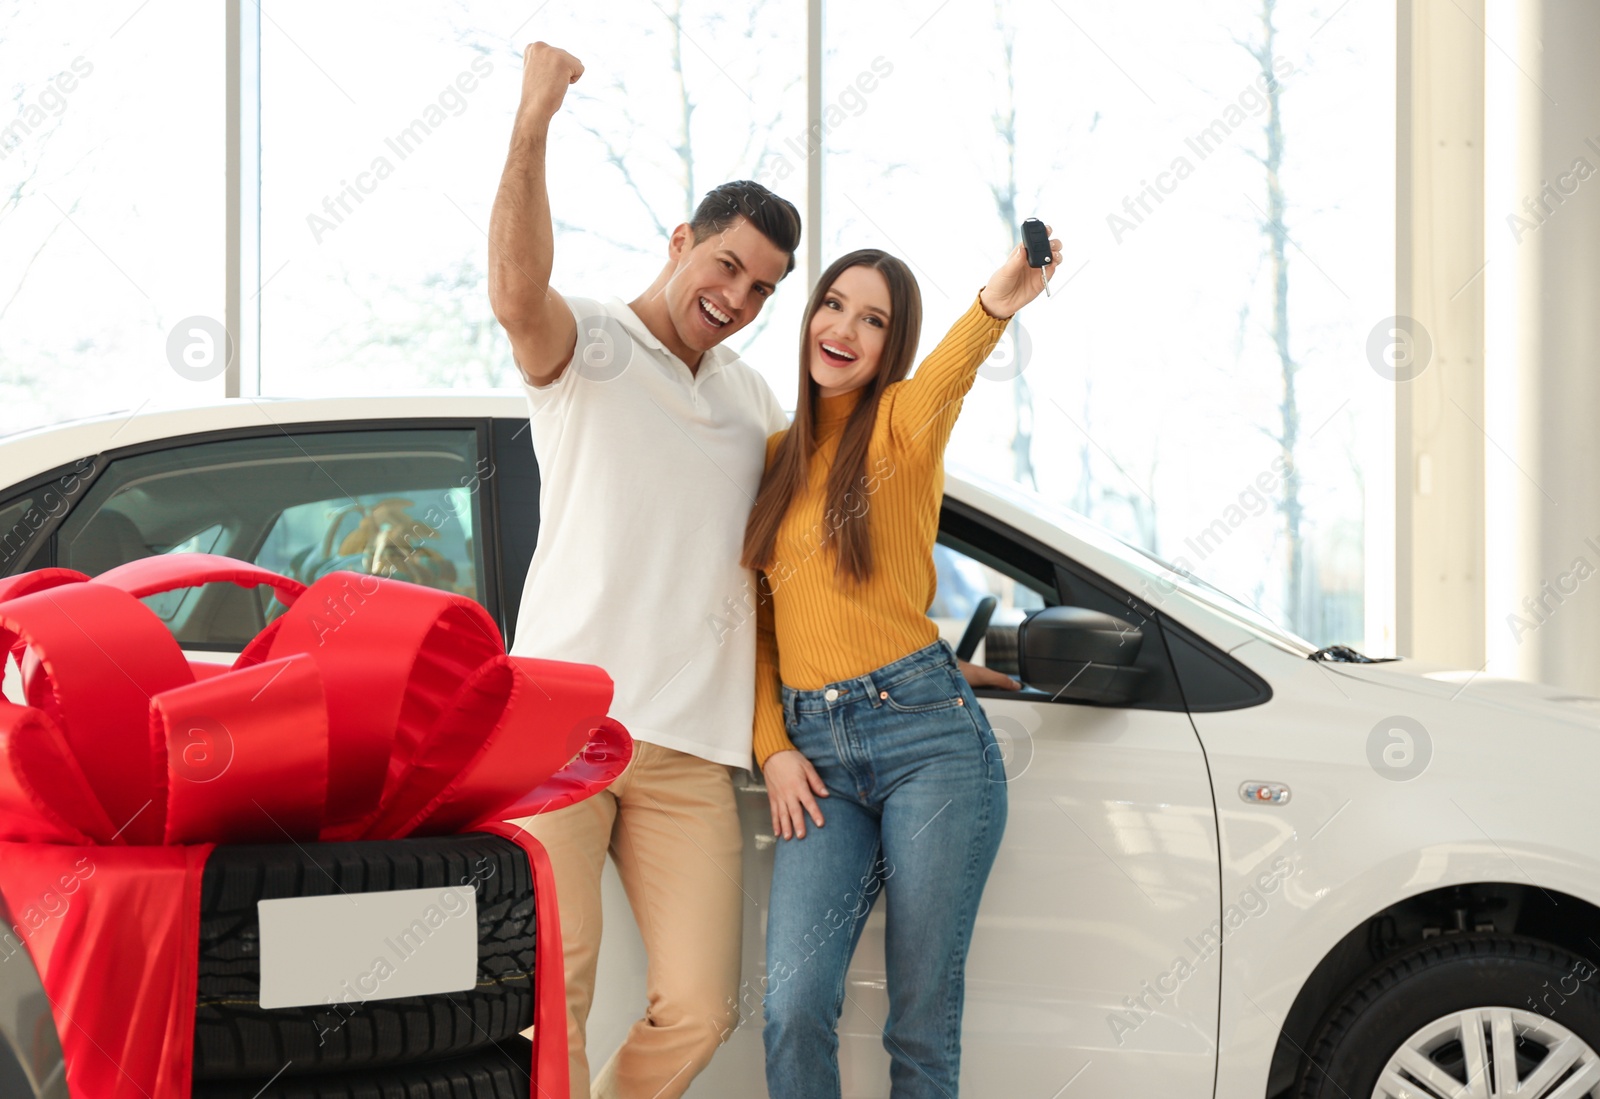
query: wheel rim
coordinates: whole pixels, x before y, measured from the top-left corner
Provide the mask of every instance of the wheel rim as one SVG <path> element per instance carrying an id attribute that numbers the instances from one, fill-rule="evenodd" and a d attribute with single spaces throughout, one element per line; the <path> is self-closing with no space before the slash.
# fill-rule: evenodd
<path id="1" fill-rule="evenodd" d="M 1589 1044 L 1552 1018 L 1519 1009 L 1504 1007 L 1471 1008 L 1441 1017 L 1416 1031 L 1392 1054 L 1379 1077 L 1371 1099 L 1499 1099 L 1516 1095 L 1519 1099 L 1586 1099 L 1600 1095 L 1600 1056 Z"/>

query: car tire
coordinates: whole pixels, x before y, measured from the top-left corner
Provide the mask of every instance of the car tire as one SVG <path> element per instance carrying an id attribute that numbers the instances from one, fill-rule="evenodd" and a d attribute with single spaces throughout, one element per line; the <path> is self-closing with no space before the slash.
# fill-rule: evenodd
<path id="1" fill-rule="evenodd" d="M 349 1071 L 454 1057 L 511 1038 L 532 1025 L 535 946 L 534 889 L 526 855 L 517 844 L 495 835 L 471 835 L 341 843 L 218 846 L 206 864 L 202 886 L 194 1062 L 195 1080 L 252 1079 Z M 260 933 L 256 902 L 266 899 L 456 886 L 470 883 L 477 889 L 478 985 L 464 992 L 372 1000 L 351 1004 L 265 1009 L 260 1006 Z"/>
<path id="2" fill-rule="evenodd" d="M 1544 942 L 1526 938 L 1468 934 L 1444 936 L 1386 961 L 1348 993 L 1324 1019 L 1301 1064 L 1296 1099 L 1363 1099 L 1399 1095 L 1467 1094 L 1466 1083 L 1481 1072 L 1488 1097 L 1512 1095 L 1561 1043 L 1569 1043 L 1557 1057 L 1577 1056 L 1575 1063 L 1555 1077 L 1564 1080 L 1580 1073 L 1591 1085 L 1571 1094 L 1589 1096 L 1600 1084 L 1600 970 L 1591 961 Z M 1500 1061 L 1508 1041 L 1515 1056 L 1516 1080 L 1502 1080 Z M 1433 1074 L 1432 1091 L 1418 1082 Z"/>
<path id="3" fill-rule="evenodd" d="M 193 1099 L 530 1099 L 531 1043 L 515 1041 L 458 1058 L 373 1072 L 351 1072 L 312 1077 L 282 1076 L 247 1080 L 197 1083 L 192 1092 Z"/>

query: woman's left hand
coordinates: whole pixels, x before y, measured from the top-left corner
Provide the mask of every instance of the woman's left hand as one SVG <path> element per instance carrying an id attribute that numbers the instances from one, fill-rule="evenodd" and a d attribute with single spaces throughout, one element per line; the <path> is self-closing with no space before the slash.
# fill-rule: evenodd
<path id="1" fill-rule="evenodd" d="M 798 750 L 787 749 L 771 754 L 763 767 L 763 777 L 768 793 L 774 835 L 787 839 L 804 838 L 806 834 L 805 816 L 809 815 L 816 827 L 822 828 L 824 820 L 816 799 L 830 796 L 828 789 L 809 760 Z"/>
<path id="2" fill-rule="evenodd" d="M 992 316 L 999 318 L 1009 318 L 1039 295 L 1044 288 L 1043 276 L 1047 274 L 1053 277 L 1062 260 L 1062 245 L 1060 239 L 1050 238 L 1051 262 L 1043 268 L 1033 268 L 1028 265 L 1025 245 L 1019 244 L 1011 253 L 1003 265 L 991 276 L 980 294 L 980 300 L 985 310 Z M 1052 227 L 1046 226 L 1047 234 Z"/>

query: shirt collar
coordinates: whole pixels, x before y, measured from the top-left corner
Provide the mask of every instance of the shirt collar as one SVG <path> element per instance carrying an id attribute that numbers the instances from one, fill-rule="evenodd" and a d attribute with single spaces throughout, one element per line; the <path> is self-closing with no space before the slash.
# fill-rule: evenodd
<path id="1" fill-rule="evenodd" d="M 612 298 L 606 304 L 607 311 L 619 320 L 632 337 L 645 347 L 662 354 L 674 361 L 681 362 L 648 328 L 627 303 L 618 298 Z M 703 353 L 698 370 L 694 372 L 697 380 L 705 379 L 721 371 L 725 366 L 739 358 L 739 354 L 724 344 L 720 343 Z"/>

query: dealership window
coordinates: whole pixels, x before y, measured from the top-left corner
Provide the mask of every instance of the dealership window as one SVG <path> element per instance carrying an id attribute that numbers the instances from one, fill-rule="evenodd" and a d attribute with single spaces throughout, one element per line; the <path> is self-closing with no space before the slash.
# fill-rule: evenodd
<path id="1" fill-rule="evenodd" d="M 1390 5 L 1292 5 L 1261 0 L 1143 5 L 1140 9 L 1033 2 L 951 4 L 918 13 L 827 2 L 823 103 L 838 109 L 826 134 L 822 225 L 828 257 L 857 246 L 881 246 L 910 261 L 923 289 L 925 355 L 1013 244 L 1022 218 L 1043 216 L 1065 244 L 1060 291 L 1024 310 L 969 395 L 949 450 L 950 462 L 1038 489 L 1148 550 L 1249 601 L 1309 638 L 1392 651 L 1389 607 L 1368 615 L 1364 592 L 1391 572 L 1393 387 L 1368 364 L 1367 337 L 1394 310 L 1394 8 Z M 1280 129 L 1275 160 L 1267 131 L 1276 110 Z M 1286 414 L 1284 375 L 1292 375 L 1296 401 Z"/>
<path id="2" fill-rule="evenodd" d="M 949 450 L 951 465 L 1020 481 L 1256 605 L 1310 638 L 1392 652 L 1393 388 L 1369 363 L 1368 336 L 1394 309 L 1395 6 L 1243 0 L 1124 7 L 1031 0 L 875 5 L 753 3 L 736 13 L 701 0 L 625 0 L 599 7 L 476 2 L 417 7 L 260 0 L 259 83 L 245 91 L 260 121 L 259 261 L 241 295 L 261 321 L 244 392 L 290 395 L 509 385 L 516 381 L 508 344 L 487 306 L 485 234 L 520 85 L 522 45 L 539 38 L 572 50 L 588 67 L 552 132 L 548 174 L 557 232 L 554 286 L 572 295 L 630 298 L 654 277 L 670 230 L 708 187 L 728 178 L 760 178 L 806 211 L 824 263 L 850 248 L 879 245 L 911 261 L 925 296 L 925 354 L 1009 248 L 1022 217 L 1045 216 L 1067 246 L 1056 294 L 1022 314 L 969 397 Z M 183 381 L 169 365 L 169 334 L 184 317 L 221 314 L 223 121 L 222 82 L 223 6 L 177 1 L 94 19 L 0 0 L 0 55 L 20 119 L 42 104 L 50 125 L 21 136 L 0 129 L 0 202 L 22 182 L 23 203 L 0 221 L 0 431 L 159 400 L 215 398 L 218 385 Z M 795 335 L 810 273 L 803 262 L 738 346 L 788 407 L 796 394 Z M 818 114 L 807 113 L 808 18 L 820 18 Z M 48 83 L 81 56 L 94 67 L 58 105 Z"/>
<path id="3" fill-rule="evenodd" d="M 167 341 L 179 322 L 196 315 L 222 316 L 225 261 L 222 228 L 223 204 L 222 5 L 201 0 L 167 0 L 142 7 L 56 4 L 0 0 L 0 374 L 0 434 L 108 411 L 221 396 L 220 385 L 189 381 L 168 366 Z"/>
<path id="4" fill-rule="evenodd" d="M 494 320 L 487 297 L 487 230 L 520 90 L 523 45 L 538 38 L 568 49 L 588 66 L 552 127 L 547 178 L 556 230 L 553 285 L 568 296 L 630 299 L 648 286 L 666 258 L 667 235 L 712 185 L 753 175 L 764 149 L 804 129 L 805 25 L 804 6 L 768 2 L 731 18 L 715 5 L 634 0 L 600 6 L 548 5 L 533 15 L 525 4 L 429 5 L 399 13 L 388 7 L 263 0 L 261 39 L 262 204 L 261 385 L 274 394 L 443 386 L 466 388 L 516 384 L 509 344 Z M 734 339 L 755 360 L 791 357 L 803 271 L 752 328 Z M 776 189 L 804 208 L 803 191 L 788 181 Z"/>

